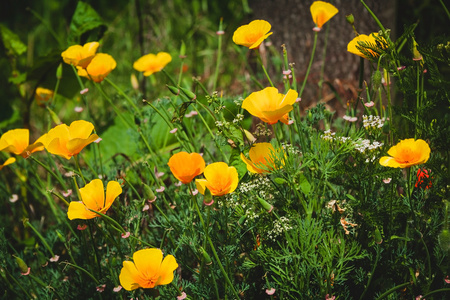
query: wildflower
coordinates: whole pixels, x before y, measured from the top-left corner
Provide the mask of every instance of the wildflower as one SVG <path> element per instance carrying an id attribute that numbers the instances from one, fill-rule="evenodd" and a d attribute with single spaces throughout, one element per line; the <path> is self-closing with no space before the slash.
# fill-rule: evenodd
<path id="1" fill-rule="evenodd" d="M 392 178 L 386 178 L 382 180 L 384 182 L 382 183 L 389 184 L 391 182 Z"/>
<path id="2" fill-rule="evenodd" d="M 324 24 L 328 21 L 335 15 L 338 13 L 338 9 L 336 7 L 329 3 L 322 1 L 314 1 L 310 7 L 312 18 L 318 29 L 319 30 L 321 29 Z"/>
<path id="3" fill-rule="evenodd" d="M 35 97 L 34 97 L 38 106 L 43 107 L 45 107 L 48 102 L 53 98 L 54 92 L 53 90 L 45 89 L 47 88 L 38 87 L 35 92 Z"/>
<path id="4" fill-rule="evenodd" d="M 69 127 L 65 124 L 59 125 L 50 130 L 48 133 L 41 137 L 43 143 L 48 152 L 65 158 L 69 160 L 73 155 L 77 155 L 82 149 L 99 138 L 97 134 L 90 134 L 94 128 L 93 124 L 87 121 L 81 120 L 72 122 Z"/>
<path id="5" fill-rule="evenodd" d="M 170 61 L 171 63 L 172 58 L 170 54 L 165 52 L 160 52 L 157 54 L 148 54 L 143 56 L 133 63 L 133 68 L 140 72 L 144 72 L 144 76 L 149 76 L 155 73 L 161 71 Z"/>
<path id="6" fill-rule="evenodd" d="M 246 25 L 241 26 L 233 33 L 233 41 L 235 44 L 244 46 L 250 49 L 254 49 L 259 47 L 259 46 L 266 38 L 272 34 L 272 32 L 269 32 L 271 28 L 271 24 L 264 20 L 255 20 Z"/>
<path id="7" fill-rule="evenodd" d="M 349 234 L 351 232 L 348 230 L 348 226 L 355 227 L 357 226 L 357 224 L 349 222 L 349 220 L 348 222 L 344 216 L 342 216 L 340 220 L 340 222 L 345 232 L 345 234 Z"/>
<path id="8" fill-rule="evenodd" d="M 236 168 L 232 166 L 228 166 L 225 162 L 218 162 L 208 165 L 204 170 L 204 175 L 206 179 L 197 179 L 195 182 L 197 188 L 202 195 L 205 195 L 205 190 L 207 187 L 213 196 L 220 196 L 231 193 L 237 188 L 238 182 L 238 174 Z"/>
<path id="9" fill-rule="evenodd" d="M 275 293 L 276 289 L 274 288 L 269 288 L 271 289 L 266 289 L 266 291 L 265 291 L 267 295 L 273 295 Z"/>
<path id="10" fill-rule="evenodd" d="M 10 202 L 13 203 L 17 202 L 19 199 L 18 195 L 16 194 L 12 194 L 10 198 L 9 199 Z"/>
<path id="11" fill-rule="evenodd" d="M 390 148 L 388 152 L 389 156 L 385 156 L 380 158 L 379 163 L 384 166 L 395 168 L 405 168 L 425 163 L 429 159 L 430 153 L 430 147 L 425 141 L 420 139 L 416 140 L 412 139 L 405 139 L 407 140 L 402 140 L 396 145 Z"/>
<path id="12" fill-rule="evenodd" d="M 99 42 L 90 42 L 82 46 L 80 45 L 74 45 L 69 47 L 68 49 L 61 53 L 61 55 L 65 63 L 73 65 L 77 67 L 86 68 L 94 57 L 99 46 Z"/>
<path id="13" fill-rule="evenodd" d="M 130 236 L 130 232 L 125 232 L 127 233 L 122 233 L 121 236 L 124 240 L 125 239 L 129 237 Z"/>
<path id="14" fill-rule="evenodd" d="M 108 182 L 106 190 L 106 199 L 103 182 L 99 179 L 94 179 L 79 190 L 82 202 L 74 201 L 70 202 L 67 214 L 70 220 L 77 219 L 90 219 L 100 216 L 97 214 L 89 210 L 90 209 L 105 214 L 116 198 L 122 193 L 122 189 L 120 185 L 117 181 L 112 181 Z"/>
<path id="15" fill-rule="evenodd" d="M 371 102 L 364 103 L 365 106 L 369 108 L 373 106 L 374 106 L 374 102 L 373 101 L 369 101 Z"/>
<path id="16" fill-rule="evenodd" d="M 387 43 L 383 37 L 379 37 L 378 33 L 374 32 L 369 35 L 361 34 L 357 36 L 351 41 L 347 44 L 347 51 L 367 59 L 374 59 L 378 58 L 383 51 L 387 49 Z"/>
<path id="17" fill-rule="evenodd" d="M 293 105 L 296 101 L 298 94 L 295 90 L 289 90 L 286 95 L 279 93 L 275 87 L 268 87 L 260 91 L 251 93 L 242 103 L 242 108 L 246 109 L 251 114 L 259 118 L 264 122 L 271 124 L 274 124 L 280 121 L 288 125 L 288 113 L 293 109 Z"/>
<path id="18" fill-rule="evenodd" d="M 432 184 L 428 170 L 423 168 L 419 168 L 417 172 L 417 180 L 415 184 L 416 189 L 417 188 L 421 188 L 428 189 L 432 186 Z"/>
<path id="19" fill-rule="evenodd" d="M 52 257 L 48 260 L 51 262 L 57 262 L 59 260 L 60 256 L 56 255 Z"/>
<path id="20" fill-rule="evenodd" d="M 104 284 L 96 287 L 96 291 L 100 292 L 101 294 L 103 292 L 106 287 L 106 284 Z"/>
<path id="21" fill-rule="evenodd" d="M 120 273 L 119 278 L 121 286 L 126 290 L 130 291 L 139 288 L 154 288 L 155 286 L 168 284 L 172 282 L 174 276 L 173 271 L 179 267 L 175 259 L 172 255 L 167 255 L 163 260 L 163 252 L 159 249 L 153 248 L 151 249 L 147 249 L 136 251 L 133 255 L 133 262 L 129 261 L 123 261 L 123 267 Z"/>
<path id="22" fill-rule="evenodd" d="M 86 77 L 98 83 L 104 80 L 109 73 L 116 68 L 116 62 L 112 56 L 104 53 L 100 53 L 95 56 L 86 68 L 78 68 L 78 75 L 81 76 Z"/>
<path id="23" fill-rule="evenodd" d="M 240 156 L 241 158 L 247 166 L 247 170 L 252 173 L 267 173 L 274 169 L 274 157 L 276 157 L 276 152 L 272 144 L 268 143 L 256 143 L 251 147 L 249 151 L 249 155 L 250 159 L 247 159 L 242 152 Z"/>
<path id="24" fill-rule="evenodd" d="M 113 288 L 113 292 L 117 292 L 116 293 L 120 291 L 122 288 L 121 284 L 120 286 L 119 284 L 118 286 Z"/>
<path id="25" fill-rule="evenodd" d="M 34 144 L 29 145 L 29 129 L 14 129 L 6 132 L 0 138 L 0 151 L 3 151 L 19 155 L 25 158 L 29 157 L 33 153 L 44 149 L 43 141 L 43 137 L 40 137 Z M 9 161 L 10 164 L 14 161 Z"/>
<path id="26" fill-rule="evenodd" d="M 7 159 L 4 163 L 0 165 L 0 169 L 1 171 L 4 167 L 13 163 L 17 160 L 16 159 L 12 157 L 11 157 Z"/>
<path id="27" fill-rule="evenodd" d="M 196 153 L 178 152 L 172 156 L 169 160 L 168 164 L 173 175 L 180 181 L 185 184 L 190 182 L 198 175 L 202 174 L 205 168 L 205 162 L 203 158 L 200 154 Z"/>
<path id="28" fill-rule="evenodd" d="M 83 231 L 84 230 L 87 228 L 87 224 L 81 224 L 83 225 L 78 225 L 77 228 L 77 230 Z"/>

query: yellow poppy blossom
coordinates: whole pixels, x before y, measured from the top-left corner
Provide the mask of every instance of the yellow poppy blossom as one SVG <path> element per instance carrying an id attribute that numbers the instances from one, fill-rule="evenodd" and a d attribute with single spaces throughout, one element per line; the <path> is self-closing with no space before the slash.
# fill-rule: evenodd
<path id="1" fill-rule="evenodd" d="M 247 170 L 252 173 L 269 173 L 274 167 L 274 158 L 276 159 L 277 152 L 274 148 L 271 143 L 254 143 L 249 151 L 249 155 L 250 159 L 248 159 L 242 152 L 240 156 L 241 158 L 247 166 Z"/>
<path id="2" fill-rule="evenodd" d="M 75 45 L 71 46 L 61 54 L 62 57 L 65 63 L 73 65 L 77 67 L 86 68 L 94 57 L 99 46 L 99 42 L 90 42 L 82 46 L 80 45 Z"/>
<path id="3" fill-rule="evenodd" d="M 289 90 L 286 95 L 279 93 L 275 87 L 268 87 L 260 91 L 251 93 L 242 103 L 242 108 L 246 109 L 251 114 L 259 118 L 263 121 L 270 124 L 274 124 L 280 121 L 288 125 L 288 113 L 293 109 L 293 105 L 296 101 L 298 94 L 295 90 Z"/>
<path id="4" fill-rule="evenodd" d="M 196 153 L 179 152 L 173 155 L 169 160 L 168 164 L 173 175 L 180 181 L 185 184 L 190 182 L 198 175 L 202 174 L 205 168 L 205 162 L 203 158 L 200 154 Z"/>
<path id="5" fill-rule="evenodd" d="M 322 1 L 314 1 L 310 7 L 312 18 L 317 27 L 320 28 L 335 15 L 338 13 L 338 9 L 336 7 L 329 3 Z"/>
<path id="6" fill-rule="evenodd" d="M 170 54 L 165 52 L 160 52 L 157 54 L 148 54 L 141 57 L 133 63 L 133 68 L 140 72 L 144 72 L 144 76 L 149 76 L 155 73 L 161 71 L 170 61 L 171 63 L 172 58 Z"/>
<path id="7" fill-rule="evenodd" d="M 43 137 L 41 137 L 34 143 L 30 145 L 29 142 L 29 129 L 14 129 L 8 131 L 1 136 L 0 141 L 0 151 L 3 151 L 19 155 L 25 158 L 29 157 L 33 153 L 44 149 L 43 141 Z"/>
<path id="8" fill-rule="evenodd" d="M 106 190 L 106 199 L 103 182 L 99 179 L 94 179 L 79 190 L 82 202 L 74 201 L 70 202 L 67 214 L 70 220 L 77 219 L 90 219 L 101 216 L 89 210 L 90 209 L 105 214 L 117 197 L 122 193 L 122 189 L 120 185 L 117 181 L 112 181 L 108 182 Z"/>
<path id="9" fill-rule="evenodd" d="M 150 249 L 145 249 L 134 252 L 133 257 L 134 262 L 128 261 L 124 261 L 119 277 L 121 286 L 126 290 L 130 291 L 139 288 L 153 288 L 160 285 L 166 285 L 172 282 L 174 277 L 173 272 L 179 267 L 173 255 L 167 255 L 163 260 L 163 254 L 160 249 L 152 248 Z"/>
<path id="10" fill-rule="evenodd" d="M 69 159 L 74 155 L 76 155 L 85 147 L 99 138 L 97 134 L 91 134 L 94 128 L 93 124 L 87 121 L 81 120 L 72 122 L 69 127 L 65 124 L 59 125 L 50 130 L 48 133 L 41 137 L 43 143 L 48 152 Z"/>
<path id="11" fill-rule="evenodd" d="M 380 42 L 375 38 L 378 37 L 378 33 L 374 32 L 369 35 L 361 34 L 357 36 L 351 41 L 347 44 L 347 51 L 367 59 L 378 58 L 380 55 L 379 51 L 385 50 L 387 48 L 387 44 L 383 37 Z M 357 48 L 364 48 L 371 55 L 370 57 L 363 53 Z M 375 51 L 361 45 L 361 43 L 372 45 L 372 47 L 377 50 Z"/>
<path id="12" fill-rule="evenodd" d="M 272 34 L 272 32 L 269 32 L 271 28 L 271 24 L 264 20 L 255 20 L 246 25 L 241 26 L 233 33 L 233 41 L 235 44 L 244 46 L 250 49 L 254 49 L 258 47 L 266 38 Z"/>
<path id="13" fill-rule="evenodd" d="M 228 166 L 225 162 L 217 162 L 209 165 L 204 169 L 204 175 L 206 179 L 196 179 L 195 183 L 198 190 L 201 194 L 205 195 L 205 190 L 207 187 L 213 196 L 222 196 L 233 192 L 237 188 L 238 184 L 238 174 L 236 168 L 232 166 Z"/>
<path id="14" fill-rule="evenodd" d="M 45 107 L 46 104 L 53 98 L 54 92 L 53 90 L 48 89 L 40 87 L 38 87 L 35 92 L 35 99 L 38 106 Z"/>
<path id="15" fill-rule="evenodd" d="M 11 164 L 15 162 L 17 160 L 13 157 L 11 157 L 7 159 L 4 163 L 0 165 L 0 170 L 1 170 L 6 166 Z"/>
<path id="16" fill-rule="evenodd" d="M 401 140 L 397 145 L 391 147 L 388 152 L 389 156 L 385 156 L 380 158 L 379 163 L 384 166 L 395 168 L 405 168 L 425 163 L 429 159 L 430 155 L 430 148 L 428 144 L 423 140 L 420 139 L 416 140 L 412 139 Z"/>
<path id="17" fill-rule="evenodd" d="M 92 80 L 97 83 L 103 81 L 110 72 L 116 68 L 116 62 L 112 56 L 104 53 L 100 53 L 95 55 L 95 56 L 90 63 L 85 69 L 82 68 L 78 68 L 78 75 L 81 76 L 86 77 Z"/>

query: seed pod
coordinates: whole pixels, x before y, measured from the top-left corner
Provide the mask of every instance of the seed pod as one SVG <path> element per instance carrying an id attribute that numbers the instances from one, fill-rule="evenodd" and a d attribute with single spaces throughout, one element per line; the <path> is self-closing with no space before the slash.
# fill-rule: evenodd
<path id="1" fill-rule="evenodd" d="M 257 198 L 262 207 L 268 212 L 270 213 L 273 209 L 273 206 L 263 199 L 257 196 Z"/>
<path id="2" fill-rule="evenodd" d="M 195 100 L 196 99 L 196 95 L 191 91 L 188 89 L 184 89 L 186 88 L 179 87 L 180 89 L 183 93 L 184 94 L 191 100 Z"/>
<path id="3" fill-rule="evenodd" d="M 383 241 L 381 233 L 379 229 L 377 228 L 376 227 L 374 234 L 375 238 L 375 242 L 378 244 L 381 244 Z"/>
<path id="4" fill-rule="evenodd" d="M 28 271 L 28 267 L 26 263 L 19 257 L 14 255 L 17 265 L 18 265 L 21 272 L 22 273 L 27 273 Z"/>

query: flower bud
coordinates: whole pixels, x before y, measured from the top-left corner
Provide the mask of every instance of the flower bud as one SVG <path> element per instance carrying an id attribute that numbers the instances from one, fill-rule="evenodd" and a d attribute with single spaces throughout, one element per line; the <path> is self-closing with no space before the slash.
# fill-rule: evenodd
<path id="1" fill-rule="evenodd" d="M 202 255 L 204 259 L 205 264 L 207 265 L 211 265 L 212 263 L 212 261 L 209 255 L 203 247 L 200 247 L 200 251 L 202 252 Z"/>
<path id="2" fill-rule="evenodd" d="M 380 230 L 377 228 L 376 228 L 374 233 L 375 241 L 377 244 L 381 244 L 383 240 L 382 237 Z"/>
<path id="3" fill-rule="evenodd" d="M 180 94 L 180 90 L 177 88 L 173 86 L 166 85 L 170 92 L 176 96 Z"/>
<path id="4" fill-rule="evenodd" d="M 144 196 L 147 200 L 151 200 L 150 201 L 155 199 L 156 197 L 153 191 L 147 184 L 143 183 L 144 192 Z"/>
<path id="5" fill-rule="evenodd" d="M 27 273 L 28 271 L 28 267 L 27 265 L 20 257 L 13 255 L 19 268 L 21 273 Z"/>
<path id="6" fill-rule="evenodd" d="M 204 199 L 203 203 L 208 206 L 212 205 L 214 202 L 212 195 L 209 189 L 205 189 L 204 198 Z"/>
<path id="7" fill-rule="evenodd" d="M 56 230 L 57 235 L 59 239 L 62 243 L 66 243 L 66 239 L 62 233 L 58 230 Z"/>
<path id="8" fill-rule="evenodd" d="M 262 207 L 268 212 L 270 213 L 273 209 L 273 206 L 263 199 L 257 196 L 257 198 Z"/>
<path id="9" fill-rule="evenodd" d="M 56 77 L 57 79 L 61 79 L 62 77 L 62 72 L 63 70 L 62 63 L 60 63 L 57 68 L 56 73 Z"/>
<path id="10" fill-rule="evenodd" d="M 355 24 L 354 23 L 354 16 L 351 14 L 347 15 L 346 14 L 346 19 L 347 23 L 349 23 L 351 25 Z"/>
<path id="11" fill-rule="evenodd" d="M 238 225 L 241 226 L 243 225 L 247 217 L 248 216 L 244 215 L 240 217 L 238 221 Z"/>
<path id="12" fill-rule="evenodd" d="M 46 107 L 49 112 L 52 119 L 55 124 L 58 125 L 62 124 L 61 120 L 59 118 L 56 113 L 47 106 L 48 107 Z"/>
<path id="13" fill-rule="evenodd" d="M 183 93 L 184 94 L 191 100 L 195 100 L 196 99 L 196 95 L 191 91 L 188 89 L 184 89 L 186 88 L 179 87 L 180 89 Z"/>

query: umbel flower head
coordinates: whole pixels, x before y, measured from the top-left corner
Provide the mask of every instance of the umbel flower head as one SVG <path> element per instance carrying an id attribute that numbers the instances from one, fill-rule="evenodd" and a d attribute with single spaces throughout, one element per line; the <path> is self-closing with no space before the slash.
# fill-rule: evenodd
<path id="1" fill-rule="evenodd" d="M 35 92 L 35 99 L 38 106 L 45 107 L 48 102 L 53 98 L 54 92 L 53 90 L 48 89 L 40 87 L 38 87 Z"/>
<path id="2" fill-rule="evenodd" d="M 242 108 L 246 109 L 251 114 L 259 118 L 264 122 L 271 124 L 274 124 L 280 121 L 288 125 L 288 113 L 293 109 L 293 105 L 298 97 L 298 93 L 291 89 L 286 95 L 279 93 L 275 87 L 268 87 L 260 91 L 251 93 L 242 103 Z"/>
<path id="3" fill-rule="evenodd" d="M 228 166 L 225 162 L 217 162 L 208 165 L 204 170 L 204 175 L 206 179 L 196 179 L 195 183 L 197 188 L 200 193 L 204 195 L 207 187 L 213 196 L 222 196 L 233 192 L 237 188 L 239 179 L 238 178 L 238 174 L 236 168 L 232 166 Z"/>
<path id="4" fill-rule="evenodd" d="M 178 267 L 175 257 L 169 254 L 163 260 L 163 254 L 160 249 L 152 248 L 150 249 L 145 249 L 137 251 L 133 254 L 133 262 L 129 261 L 124 261 L 119 277 L 121 286 L 126 290 L 130 291 L 139 288 L 153 288 L 160 285 L 165 285 L 171 283 L 174 277 L 173 273 Z"/>
<path id="5" fill-rule="evenodd" d="M 423 140 L 420 139 L 416 140 L 412 139 L 401 140 L 397 145 L 391 147 L 388 152 L 389 156 L 385 156 L 380 158 L 379 163 L 384 166 L 395 168 L 405 168 L 410 167 L 416 165 L 422 164 L 428 161 L 430 154 L 430 148 L 428 144 Z"/>
<path id="6" fill-rule="evenodd" d="M 268 31 L 270 31 L 271 27 L 270 23 L 264 20 L 255 20 L 246 25 L 241 26 L 233 33 L 233 41 L 235 44 L 244 46 L 250 49 L 254 49 L 258 47 L 266 38 L 273 33 Z"/>
<path id="7" fill-rule="evenodd" d="M 338 9 L 336 7 L 329 3 L 322 1 L 314 1 L 310 7 L 312 18 L 314 22 L 319 29 L 335 15 L 338 13 Z"/>
<path id="8" fill-rule="evenodd" d="M 371 60 L 375 60 L 386 50 L 388 46 L 386 40 L 377 33 L 375 32 L 369 35 L 361 34 L 357 36 L 351 41 L 347 44 L 347 51 L 367 59 Z"/>
<path id="9" fill-rule="evenodd" d="M 29 142 L 29 129 L 14 129 L 8 131 L 1 136 L 0 141 L 0 151 L 3 151 L 19 155 L 25 158 L 29 157 L 33 153 L 44 149 L 43 141 L 43 137 L 41 137 L 34 143 L 30 145 Z"/>
<path id="10" fill-rule="evenodd" d="M 74 45 L 69 47 L 68 49 L 61 53 L 61 55 L 65 63 L 74 65 L 74 66 L 82 68 L 86 68 L 94 57 L 99 46 L 99 42 L 90 42 L 82 46 L 80 45 Z"/>
<path id="11" fill-rule="evenodd" d="M 66 124 L 62 124 L 55 127 L 38 140 L 41 140 L 48 152 L 69 159 L 73 156 L 78 154 L 82 149 L 99 138 L 98 134 L 91 134 L 94 128 L 93 124 L 87 121 L 81 120 L 72 122 L 69 127 Z"/>
<path id="12" fill-rule="evenodd" d="M 173 175 L 180 181 L 185 184 L 189 183 L 198 175 L 202 174 L 205 168 L 205 162 L 203 158 L 200 154 L 196 153 L 179 152 L 173 155 L 169 160 L 168 164 Z"/>
<path id="13" fill-rule="evenodd" d="M 110 72 L 116 68 L 116 62 L 112 56 L 108 54 L 103 53 L 99 53 L 94 57 L 86 68 L 78 68 L 78 75 L 81 76 L 86 77 L 92 80 L 97 83 L 103 81 Z"/>
<path id="14" fill-rule="evenodd" d="M 101 216 L 89 210 L 90 209 L 105 214 L 108 209 L 109 209 L 116 198 L 122 193 L 122 189 L 120 185 L 117 181 L 112 181 L 108 182 L 106 192 L 106 199 L 103 182 L 99 179 L 94 179 L 79 190 L 82 202 L 74 201 L 70 202 L 67 214 L 70 220 L 77 219 L 90 219 Z"/>
<path id="15" fill-rule="evenodd" d="M 240 156 L 241 158 L 247 166 L 247 170 L 252 173 L 268 173 L 273 169 L 275 164 L 274 159 L 276 160 L 277 153 L 271 143 L 254 143 L 249 151 L 249 155 L 250 159 L 246 158 L 246 157 L 242 152 Z"/>
<path id="16" fill-rule="evenodd" d="M 143 72 L 144 76 L 149 76 L 155 73 L 161 71 L 170 61 L 171 63 L 172 58 L 170 54 L 165 52 L 160 52 L 156 54 L 148 54 L 141 57 L 133 63 L 133 68 L 140 72 Z"/>

